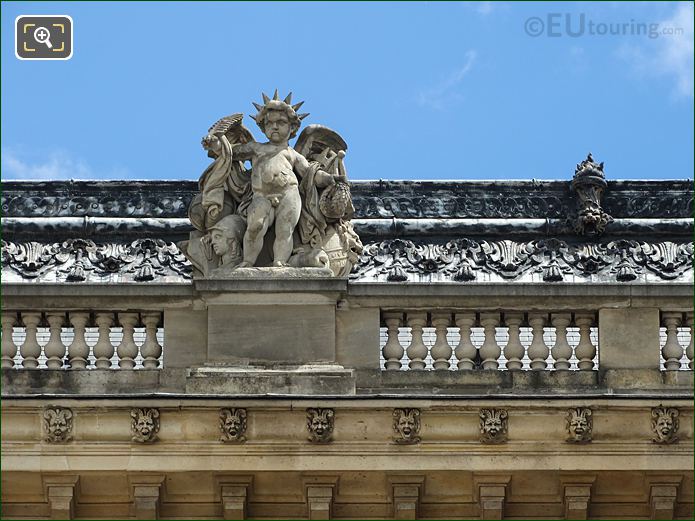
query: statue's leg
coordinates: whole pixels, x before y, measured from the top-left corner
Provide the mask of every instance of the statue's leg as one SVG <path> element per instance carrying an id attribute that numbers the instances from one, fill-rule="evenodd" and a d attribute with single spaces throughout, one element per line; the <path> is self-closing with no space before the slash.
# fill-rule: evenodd
<path id="1" fill-rule="evenodd" d="M 275 234 L 276 236 L 273 249 L 275 266 L 282 266 L 286 265 L 292 253 L 293 241 L 293 232 L 298 223 L 301 211 L 301 199 L 297 188 L 292 189 L 287 191 L 277 207 L 275 222 Z"/>
<path id="2" fill-rule="evenodd" d="M 239 267 L 246 267 L 254 265 L 262 248 L 264 238 L 269 226 L 272 222 L 274 214 L 274 210 L 270 202 L 265 197 L 257 196 L 253 198 L 249 207 L 247 215 L 247 227 L 244 238 L 243 264 Z"/>

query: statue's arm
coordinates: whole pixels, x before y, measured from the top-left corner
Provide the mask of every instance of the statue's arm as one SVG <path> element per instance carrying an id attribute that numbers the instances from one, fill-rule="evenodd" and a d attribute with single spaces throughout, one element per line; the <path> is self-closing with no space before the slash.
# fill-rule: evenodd
<path id="1" fill-rule="evenodd" d="M 335 183 L 332 175 L 322 170 L 317 170 L 314 177 L 314 181 L 317 187 L 321 188 L 329 186 Z M 304 177 L 308 172 L 310 168 L 310 165 L 308 161 L 302 154 L 295 152 L 296 156 L 295 165 L 295 169 L 300 176 Z"/>
<path id="2" fill-rule="evenodd" d="M 232 146 L 233 159 L 241 161 L 252 160 L 255 155 L 255 141 L 250 143 L 242 144 L 237 144 Z"/>

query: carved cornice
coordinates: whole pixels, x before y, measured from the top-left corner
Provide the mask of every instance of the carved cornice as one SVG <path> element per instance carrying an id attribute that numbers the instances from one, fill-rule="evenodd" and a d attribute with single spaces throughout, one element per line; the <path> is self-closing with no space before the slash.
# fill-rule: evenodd
<path id="1" fill-rule="evenodd" d="M 519 282 L 564 282 L 587 283 L 649 281 L 690 281 L 693 277 L 693 244 L 689 242 L 619 240 L 600 243 L 570 243 L 556 239 L 523 241 L 501 240 L 477 240 L 462 238 L 439 244 L 397 239 L 368 243 L 350 277 L 353 282 L 383 281 L 388 282 L 487 282 L 496 281 Z M 2 273 L 4 281 L 98 282 L 103 283 L 130 282 L 184 282 L 191 279 L 191 266 L 175 244 L 157 239 L 140 239 L 126 243 L 97 243 L 90 240 L 73 239 L 62 242 L 47 243 L 31 242 L 2 242 Z"/>
<path id="2" fill-rule="evenodd" d="M 366 245 L 357 266 L 351 275 L 352 280 L 377 280 L 399 282 L 436 281 L 485 282 L 497 280 L 503 281 L 546 282 L 600 282 L 611 281 L 628 282 L 638 279 L 672 281 L 683 277 L 688 271 L 692 279 L 693 244 L 666 241 L 654 243 L 641 241 L 621 240 L 604 243 L 590 243 L 572 244 L 556 239 L 547 239 L 524 242 L 508 240 L 491 241 L 466 239 L 458 239 L 442 244 L 419 244 L 408 240 L 394 239 Z"/>
<path id="3" fill-rule="evenodd" d="M 394 218 L 567 218 L 574 212 L 576 195 L 570 191 L 570 181 L 501 181 L 493 182 L 467 181 L 453 182 L 374 181 L 350 183 L 356 219 Z M 29 182 L 3 182 L 2 215 L 6 217 L 138 217 L 185 218 L 193 196 L 198 190 L 197 183 L 191 181 Z M 693 215 L 693 189 L 690 181 L 608 181 L 602 204 L 603 209 L 615 218 L 685 218 Z"/>

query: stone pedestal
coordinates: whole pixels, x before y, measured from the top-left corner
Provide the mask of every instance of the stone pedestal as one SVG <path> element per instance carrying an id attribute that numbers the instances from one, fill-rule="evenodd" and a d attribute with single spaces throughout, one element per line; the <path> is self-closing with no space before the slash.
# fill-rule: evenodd
<path id="1" fill-rule="evenodd" d="M 186 392 L 200 393 L 259 395 L 266 394 L 325 395 L 355 394 L 355 382 L 353 371 L 344 369 L 337 361 L 336 348 L 336 308 L 346 289 L 346 279 L 318 277 L 316 272 L 304 278 L 295 275 L 302 270 L 294 270 L 293 276 L 285 276 L 284 270 L 268 270 L 256 272 L 257 278 L 251 278 L 243 269 L 238 277 L 223 279 L 207 279 L 194 281 L 205 312 L 197 312 L 200 323 L 199 331 L 206 336 L 204 351 L 199 346 L 198 363 L 189 365 Z"/>

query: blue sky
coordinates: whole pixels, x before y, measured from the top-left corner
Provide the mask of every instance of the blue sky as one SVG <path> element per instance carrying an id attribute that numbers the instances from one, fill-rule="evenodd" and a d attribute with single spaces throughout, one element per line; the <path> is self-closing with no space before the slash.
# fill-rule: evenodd
<path id="1" fill-rule="evenodd" d="M 251 103 L 277 87 L 284 96 L 289 89 L 311 114 L 304 123 L 321 123 L 338 131 L 350 145 L 346 161 L 350 179 L 568 179 L 589 150 L 605 164 L 608 179 L 690 179 L 693 174 L 693 2 L 510 3 L 500 2 L 447 3 L 425 2 L 395 3 L 47 2 L 2 2 L 2 179 L 197 179 L 209 161 L 199 142 L 215 119 L 234 112 L 254 113 Z M 14 54 L 14 20 L 19 14 L 69 14 L 74 20 L 74 56 L 68 61 L 19 61 Z M 259 140 L 263 135 L 248 116 L 245 123 Z"/>

